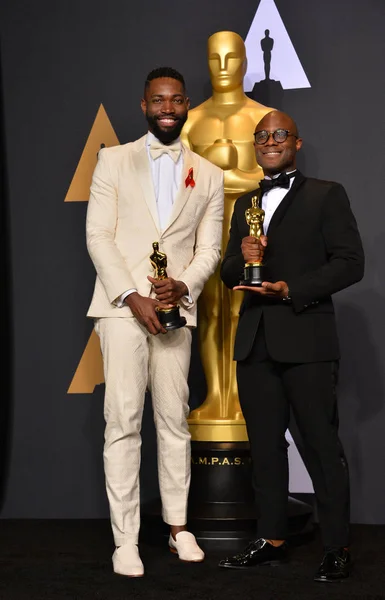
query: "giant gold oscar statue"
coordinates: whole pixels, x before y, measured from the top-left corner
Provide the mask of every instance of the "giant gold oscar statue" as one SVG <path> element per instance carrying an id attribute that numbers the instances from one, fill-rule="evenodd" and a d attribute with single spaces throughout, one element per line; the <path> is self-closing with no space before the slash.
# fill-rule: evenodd
<path id="1" fill-rule="evenodd" d="M 252 483 L 251 459 L 245 423 L 239 404 L 233 348 L 242 293 L 229 291 L 220 281 L 219 268 L 207 283 L 199 300 L 198 330 L 201 359 L 207 382 L 207 396 L 203 403 L 190 413 L 189 424 L 192 439 L 191 450 L 191 480 L 188 517 L 190 528 L 206 547 L 236 550 L 255 536 L 257 518 Z M 240 196 L 259 187 L 262 171 L 255 159 L 253 136 L 256 125 L 270 109 L 248 98 L 243 91 L 243 80 L 246 70 L 246 55 L 244 42 L 238 34 L 228 31 L 220 31 L 208 38 L 208 63 L 213 92 L 212 97 L 190 111 L 187 121 L 182 131 L 182 140 L 193 150 L 222 168 L 224 172 L 225 197 L 222 251 L 226 248 L 229 236 L 229 228 L 235 200 Z M 288 513 L 289 519 L 289 535 L 312 532 L 312 507 L 289 497 Z"/>
<path id="2" fill-rule="evenodd" d="M 243 80 L 247 66 L 245 44 L 237 33 L 229 31 L 219 31 L 208 38 L 208 63 L 213 95 L 203 103 L 189 111 L 188 119 L 182 131 L 182 141 L 194 151 L 220 167 L 224 170 L 225 196 L 222 255 L 228 242 L 230 223 L 235 201 L 239 196 L 257 188 L 263 173 L 256 161 L 253 136 L 256 125 L 271 109 L 247 97 L 243 88 Z M 200 353 L 207 384 L 207 395 L 203 404 L 190 413 L 189 424 L 192 440 L 212 442 L 236 442 L 247 441 L 246 429 L 238 398 L 235 365 L 232 356 L 239 311 L 243 293 L 229 291 L 220 281 L 219 267 L 206 284 L 199 301 L 199 341 Z"/>

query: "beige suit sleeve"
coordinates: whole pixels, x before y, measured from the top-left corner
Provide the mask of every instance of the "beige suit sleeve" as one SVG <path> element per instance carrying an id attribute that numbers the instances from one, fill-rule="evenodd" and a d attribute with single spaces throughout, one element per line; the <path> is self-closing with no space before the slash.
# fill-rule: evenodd
<path id="1" fill-rule="evenodd" d="M 211 194 L 205 213 L 197 228 L 195 246 L 194 257 L 190 264 L 179 278 L 182 281 L 188 286 L 193 301 L 196 302 L 207 280 L 214 272 L 220 260 L 223 223 L 224 203 L 224 193 L 223 172 L 216 168 L 215 176 L 212 177 L 211 186 L 214 190 Z"/>
<path id="2" fill-rule="evenodd" d="M 99 151 L 98 161 L 93 175 L 87 212 L 86 225 L 86 239 L 88 251 L 97 273 L 104 287 L 109 300 L 112 303 L 125 291 L 136 287 L 125 261 L 117 247 L 114 240 L 118 214 L 118 201 L 117 190 L 110 172 L 108 161 L 108 149 L 103 149 Z"/>

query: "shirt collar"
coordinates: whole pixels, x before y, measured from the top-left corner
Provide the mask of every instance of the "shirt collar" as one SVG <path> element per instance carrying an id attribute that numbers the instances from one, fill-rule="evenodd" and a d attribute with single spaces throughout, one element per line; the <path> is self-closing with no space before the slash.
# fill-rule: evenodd
<path id="1" fill-rule="evenodd" d="M 275 174 L 272 178 L 268 176 L 265 176 L 264 179 L 268 179 L 269 180 L 278 178 L 281 174 L 282 173 L 277 173 L 279 174 Z M 287 175 L 289 175 L 296 172 L 298 170 L 296 169 L 293 170 L 289 172 L 286 172 Z"/>

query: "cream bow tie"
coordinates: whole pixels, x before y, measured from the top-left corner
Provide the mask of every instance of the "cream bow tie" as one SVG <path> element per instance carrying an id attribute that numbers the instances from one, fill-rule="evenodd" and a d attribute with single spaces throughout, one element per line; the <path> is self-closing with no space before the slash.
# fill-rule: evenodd
<path id="1" fill-rule="evenodd" d="M 179 141 L 169 145 L 165 145 L 160 142 L 156 140 L 152 140 L 150 146 L 150 153 L 153 159 L 155 160 L 164 153 L 168 153 L 175 163 L 178 161 L 181 151 L 181 144 Z"/>

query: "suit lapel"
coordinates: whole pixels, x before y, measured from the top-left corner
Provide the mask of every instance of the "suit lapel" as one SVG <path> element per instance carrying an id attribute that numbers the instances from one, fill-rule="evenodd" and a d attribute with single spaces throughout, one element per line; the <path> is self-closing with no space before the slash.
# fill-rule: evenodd
<path id="1" fill-rule="evenodd" d="M 144 136 L 138 140 L 138 147 L 132 154 L 133 165 L 148 208 L 157 230 L 160 232 L 160 227 L 157 206 L 153 183 L 152 174 L 145 144 L 146 136 Z"/>
<path id="2" fill-rule="evenodd" d="M 298 170 L 290 189 L 281 202 L 278 207 L 275 211 L 271 219 L 266 235 L 271 236 L 275 231 L 283 219 L 296 194 L 297 191 L 306 179 Z"/>
<path id="3" fill-rule="evenodd" d="M 183 161 L 184 161 L 182 177 L 173 206 L 169 222 L 163 233 L 169 229 L 178 217 L 190 197 L 193 188 L 190 184 L 186 186 L 186 180 L 189 174 L 191 168 L 193 171 L 193 178 L 195 182 L 197 181 L 199 166 L 199 161 L 197 156 L 193 153 L 182 143 Z"/>

